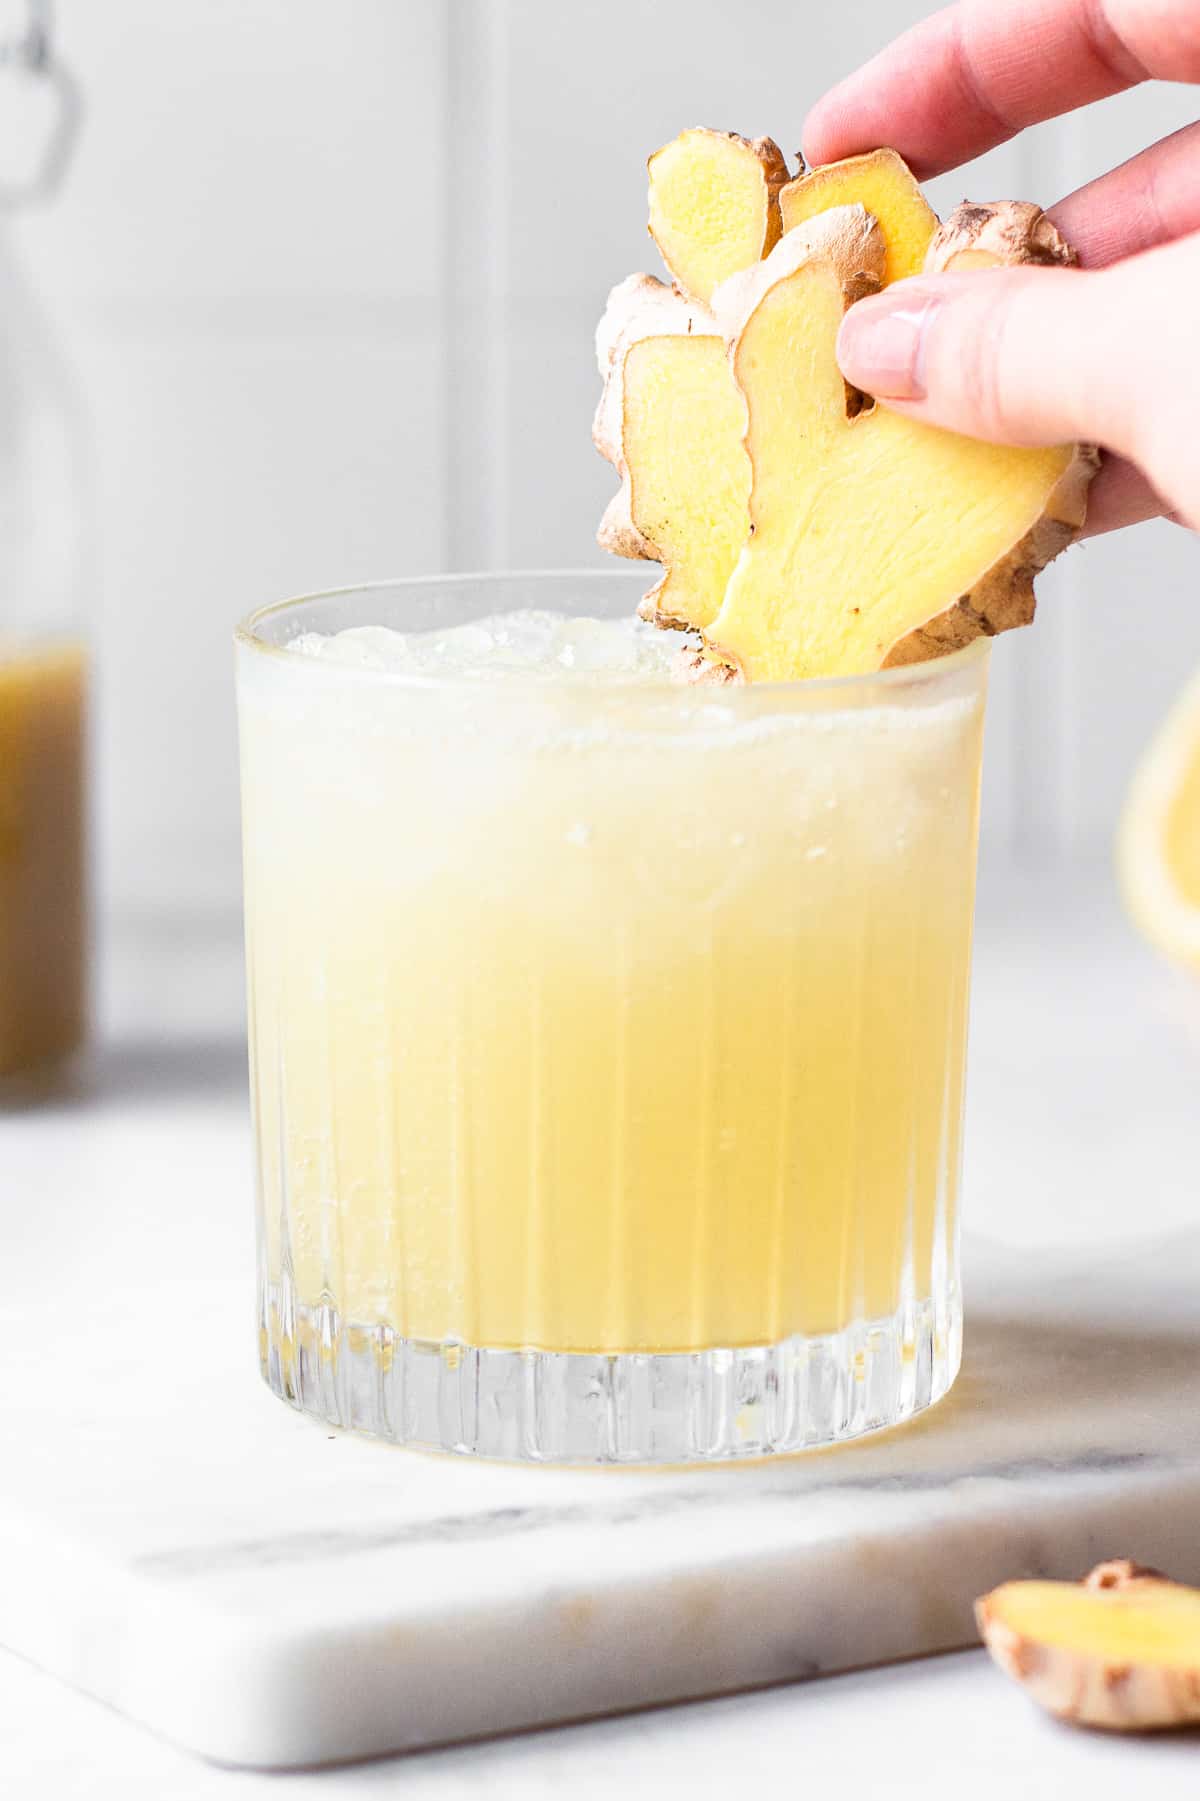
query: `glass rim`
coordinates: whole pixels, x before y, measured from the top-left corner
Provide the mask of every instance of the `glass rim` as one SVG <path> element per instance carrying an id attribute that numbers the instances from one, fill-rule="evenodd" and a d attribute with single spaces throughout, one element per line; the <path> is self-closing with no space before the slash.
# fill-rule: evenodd
<path id="1" fill-rule="evenodd" d="M 372 593 L 426 590 L 470 584 L 486 587 L 503 582 L 626 583 L 631 589 L 637 584 L 638 570 L 569 566 L 445 572 L 370 580 L 296 594 L 257 607 L 238 621 L 233 630 L 234 643 L 259 656 L 314 670 L 330 668 L 321 660 L 298 655 L 285 644 L 273 644 L 259 634 L 262 623 L 315 603 L 346 600 Z M 959 649 L 943 655 L 861 673 L 763 682 L 728 684 L 715 689 L 696 686 L 691 692 L 735 705 L 741 697 L 771 693 L 827 693 L 850 689 L 883 690 L 916 686 L 942 679 L 987 658 L 993 636 L 982 632 Z M 474 691 L 479 682 L 466 675 L 339 665 L 338 672 L 371 684 L 429 691 Z M 555 689 L 560 685 L 552 674 L 513 672 L 502 684 L 504 691 Z M 647 692 L 646 684 L 616 682 L 594 691 L 610 695 Z M 673 690 L 678 695 L 687 690 L 683 684 Z"/>

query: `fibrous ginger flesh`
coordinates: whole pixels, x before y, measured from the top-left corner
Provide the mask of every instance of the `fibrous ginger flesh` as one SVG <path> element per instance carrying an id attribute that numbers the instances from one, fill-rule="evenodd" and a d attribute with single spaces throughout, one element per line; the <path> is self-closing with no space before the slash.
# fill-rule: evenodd
<path id="1" fill-rule="evenodd" d="M 987 445 L 921 424 L 879 405 L 848 418 L 844 383 L 834 355 L 845 304 L 847 272 L 831 258 L 816 253 L 769 288 L 742 326 L 733 349 L 734 371 L 750 412 L 747 442 L 753 467 L 752 530 L 707 638 L 718 653 L 734 660 L 751 681 L 860 673 L 880 668 L 898 642 L 956 605 L 1034 526 L 1074 455 L 1070 448 L 1014 449 Z"/>
<path id="2" fill-rule="evenodd" d="M 630 511 L 634 526 L 657 550 L 666 573 L 644 602 L 645 613 L 664 623 L 703 628 L 715 617 L 747 533 L 751 470 L 744 443 L 745 405 L 732 377 L 725 342 L 717 336 L 687 337 L 675 335 L 648 338 L 634 343 L 625 356 L 623 450 L 628 471 Z"/>
<path id="3" fill-rule="evenodd" d="M 1032 1643 L 1104 1659 L 1117 1666 L 1141 1664 L 1200 1668 L 1200 1591 L 1164 1580 L 1138 1584 L 1126 1588 L 1098 1589 L 1071 1582 L 1029 1581 L 1009 1583 L 1001 1592 L 1004 1623 Z"/>
<path id="4" fill-rule="evenodd" d="M 785 233 L 838 205 L 860 203 L 877 219 L 883 234 L 886 252 L 882 280 L 884 284 L 919 273 L 939 222 L 906 164 L 893 149 L 881 149 L 811 170 L 780 190 L 780 209 Z"/>
<path id="5" fill-rule="evenodd" d="M 686 293 L 706 303 L 719 283 L 765 255 L 779 237 L 780 227 L 777 193 L 788 172 L 779 148 L 767 139 L 750 142 L 733 134 L 698 128 L 684 132 L 652 156 L 649 163 L 649 229 L 668 267 Z"/>

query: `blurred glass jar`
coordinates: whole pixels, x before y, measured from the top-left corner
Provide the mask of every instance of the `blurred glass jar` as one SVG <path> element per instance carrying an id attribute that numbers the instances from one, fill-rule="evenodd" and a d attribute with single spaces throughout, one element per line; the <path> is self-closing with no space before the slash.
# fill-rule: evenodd
<path id="1" fill-rule="evenodd" d="M 2 56 L 5 75 L 50 98 L 50 130 L 39 165 L 11 182 L 8 168 L 0 174 L 0 286 L 0 1093 L 9 1096 L 56 1073 L 84 1039 L 87 1018 L 86 739 L 87 659 L 84 622 L 87 521 L 86 432 L 79 392 L 45 311 L 18 266 L 6 211 L 29 198 L 42 198 L 60 177 L 75 106 L 74 91 L 51 62 L 34 7 L 28 36 Z"/>

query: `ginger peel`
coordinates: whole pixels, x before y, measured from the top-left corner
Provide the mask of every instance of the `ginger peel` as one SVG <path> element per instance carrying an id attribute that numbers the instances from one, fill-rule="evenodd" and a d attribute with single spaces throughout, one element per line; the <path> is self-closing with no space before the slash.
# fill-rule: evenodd
<path id="1" fill-rule="evenodd" d="M 1168 1580 L 1158 1572 L 1126 1561 L 1099 1564 L 1082 1583 L 1019 1580 L 999 1587 L 976 1602 L 976 1615 L 981 1635 L 994 1660 L 1040 1704 L 1059 1718 L 1092 1727 L 1118 1731 L 1158 1730 L 1200 1722 L 1200 1591 Z"/>
<path id="2" fill-rule="evenodd" d="M 990 203 L 963 202 L 936 231 L 928 245 L 923 267 L 925 273 L 938 273 L 999 266 L 1040 265 L 1075 266 L 1077 256 L 1042 209 L 1032 203 L 1010 201 Z"/>
<path id="3" fill-rule="evenodd" d="M 649 158 L 649 230 L 668 269 L 685 292 L 706 304 L 717 286 L 731 275 L 770 252 L 781 233 L 778 193 L 790 174 L 783 153 L 769 137 L 750 140 L 733 133 L 697 128 L 685 131 Z"/>

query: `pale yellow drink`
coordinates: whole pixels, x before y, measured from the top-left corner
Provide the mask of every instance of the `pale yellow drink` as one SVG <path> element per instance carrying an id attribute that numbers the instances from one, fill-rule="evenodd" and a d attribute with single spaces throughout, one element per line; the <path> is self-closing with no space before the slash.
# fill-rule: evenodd
<path id="1" fill-rule="evenodd" d="M 267 1335 L 303 1336 L 302 1320 L 427 1344 L 589 1354 L 699 1353 L 894 1329 L 900 1362 L 939 1331 L 946 1383 L 956 1363 L 955 1206 L 986 653 L 860 682 L 729 691 L 668 686 L 665 652 L 642 648 L 631 674 L 501 670 L 440 678 L 347 664 L 341 657 L 386 653 L 354 639 L 310 655 L 243 642 L 239 651 L 249 973 Z M 397 617 L 396 597 L 382 596 L 373 617 Z M 317 621 L 337 623 L 337 603 L 324 602 Z M 598 599 L 630 592 L 608 577 Z"/>

